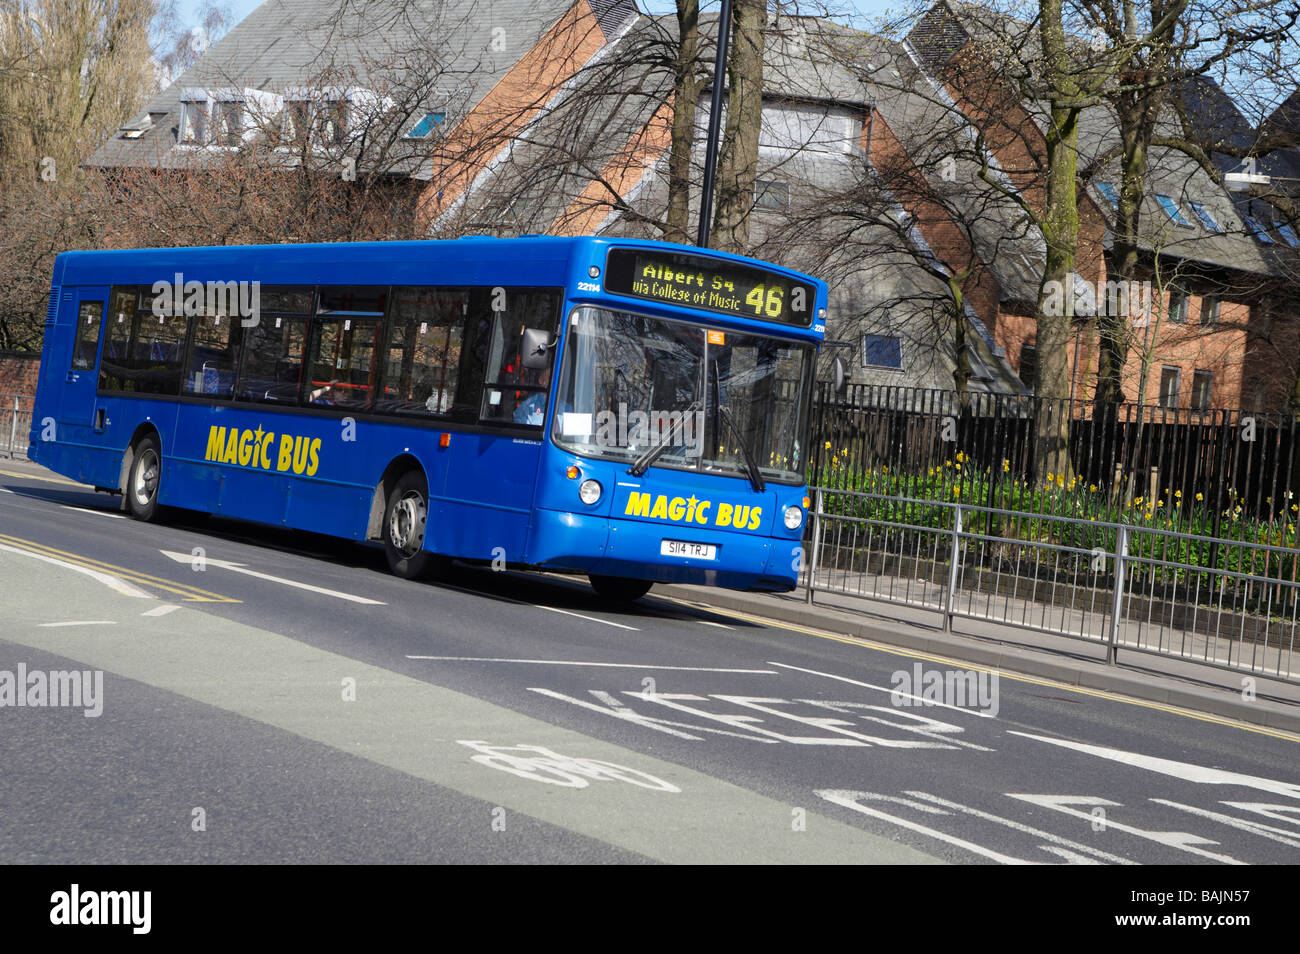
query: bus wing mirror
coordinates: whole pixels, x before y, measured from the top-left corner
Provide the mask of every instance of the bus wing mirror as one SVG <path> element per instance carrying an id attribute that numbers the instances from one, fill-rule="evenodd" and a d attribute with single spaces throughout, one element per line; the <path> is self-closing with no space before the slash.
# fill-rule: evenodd
<path id="1" fill-rule="evenodd" d="M 848 382 L 848 372 L 847 367 L 842 357 L 838 356 L 834 357 L 832 364 L 832 375 L 833 387 L 835 392 L 841 394 L 846 390 Z"/>
<path id="2" fill-rule="evenodd" d="M 550 350 L 555 346 L 552 334 L 543 329 L 525 328 L 523 332 L 522 345 L 522 360 L 524 367 L 535 369 L 542 369 L 550 366 L 551 360 Z"/>

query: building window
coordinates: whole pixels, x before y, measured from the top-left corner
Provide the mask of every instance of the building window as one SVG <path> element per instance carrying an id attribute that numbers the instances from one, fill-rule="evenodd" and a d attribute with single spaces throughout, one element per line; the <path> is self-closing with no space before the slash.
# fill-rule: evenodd
<path id="1" fill-rule="evenodd" d="M 1189 204 L 1199 220 L 1208 231 L 1221 234 L 1225 231 L 1205 204 L 1195 201 L 1190 201 Z"/>
<path id="2" fill-rule="evenodd" d="M 1190 223 L 1184 215 L 1178 203 L 1170 196 L 1162 194 L 1157 194 L 1157 200 L 1167 215 L 1175 224 L 1186 227 L 1191 227 Z"/>
<path id="3" fill-rule="evenodd" d="M 445 121 L 445 112 L 425 112 L 421 118 L 410 127 L 403 137 L 409 139 L 427 139 L 437 127 Z"/>
<path id="4" fill-rule="evenodd" d="M 1212 328 L 1218 325 L 1221 302 L 1219 296 L 1207 294 L 1202 297 L 1200 315 L 1200 325 L 1204 328 Z"/>
<path id="5" fill-rule="evenodd" d="M 1208 410 L 1211 405 L 1212 385 L 1213 373 L 1206 370 L 1195 370 L 1191 398 L 1191 407 L 1196 410 Z"/>
<path id="6" fill-rule="evenodd" d="M 899 338 L 895 336 L 868 335 L 864 335 L 862 361 L 863 367 L 902 369 L 901 354 L 901 343 Z"/>
<path id="7" fill-rule="evenodd" d="M 1187 320 L 1188 306 L 1188 291 L 1180 286 L 1173 286 L 1170 290 L 1170 296 L 1168 312 L 1168 317 L 1171 322 L 1185 324 Z"/>
<path id="8" fill-rule="evenodd" d="M 765 180 L 756 181 L 756 208 L 777 211 L 783 211 L 789 208 L 789 184 L 783 181 Z"/>
<path id="9" fill-rule="evenodd" d="M 1161 372 L 1159 396 L 1158 402 L 1161 407 L 1172 409 L 1178 408 L 1181 368 L 1174 366 L 1163 366 Z"/>
<path id="10" fill-rule="evenodd" d="M 1245 216 L 1244 218 L 1250 230 L 1261 243 L 1271 245 L 1277 244 L 1254 216 Z"/>
<path id="11" fill-rule="evenodd" d="M 209 140 L 209 100 L 204 97 L 181 101 L 181 109 L 179 142 L 188 145 L 206 145 Z"/>
<path id="12" fill-rule="evenodd" d="M 226 101 L 216 104 L 215 114 L 216 124 L 216 143 L 227 146 L 239 146 L 243 140 L 244 125 L 243 121 L 244 105 L 243 101 Z"/>
<path id="13" fill-rule="evenodd" d="M 1029 344 L 1022 344 L 1019 356 L 1019 376 L 1022 382 L 1031 393 L 1036 391 L 1038 372 L 1038 363 L 1035 345 Z"/>

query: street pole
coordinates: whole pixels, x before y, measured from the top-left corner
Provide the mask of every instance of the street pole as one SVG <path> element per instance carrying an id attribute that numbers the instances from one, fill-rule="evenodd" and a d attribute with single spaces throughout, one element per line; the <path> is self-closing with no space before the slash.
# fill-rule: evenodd
<path id="1" fill-rule="evenodd" d="M 697 245 L 704 248 L 708 247 L 710 228 L 711 211 L 720 135 L 722 96 L 725 79 L 731 20 L 731 0 L 722 0 L 719 22 L 708 133 L 699 221 Z"/>

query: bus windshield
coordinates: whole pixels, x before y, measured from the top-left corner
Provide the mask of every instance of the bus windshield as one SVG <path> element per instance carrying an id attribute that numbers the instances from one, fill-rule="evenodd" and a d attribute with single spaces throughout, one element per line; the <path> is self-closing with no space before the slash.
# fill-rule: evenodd
<path id="1" fill-rule="evenodd" d="M 814 346 L 780 339 L 594 307 L 582 307 L 571 314 L 553 432 L 556 444 L 577 454 L 636 463 L 653 459 L 654 465 L 744 477 L 754 475 L 784 483 L 802 483 L 806 456 L 804 400 L 815 365 Z"/>

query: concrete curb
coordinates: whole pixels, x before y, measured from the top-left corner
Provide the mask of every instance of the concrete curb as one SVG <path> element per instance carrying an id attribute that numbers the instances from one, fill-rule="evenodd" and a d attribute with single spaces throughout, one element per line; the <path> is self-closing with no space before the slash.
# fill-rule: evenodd
<path id="1" fill-rule="evenodd" d="M 1048 679 L 1081 688 L 1124 695 L 1129 697 L 1294 733 L 1300 735 L 1300 708 L 1269 700 L 1247 701 L 1230 689 L 1190 685 L 1173 676 L 1136 672 L 1076 658 L 1063 658 L 1063 654 L 1052 650 L 997 645 L 979 638 L 937 633 L 917 633 L 885 628 L 875 621 L 865 621 L 844 610 L 798 604 L 761 595 L 714 588 L 658 583 L 650 593 L 745 613 L 905 649 L 945 657 L 1021 675 Z"/>

